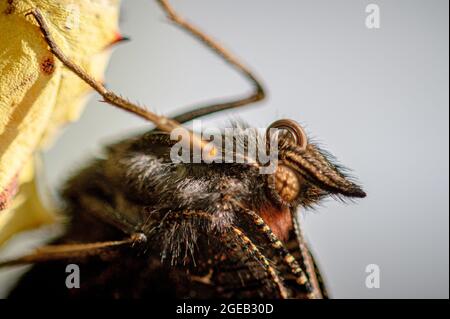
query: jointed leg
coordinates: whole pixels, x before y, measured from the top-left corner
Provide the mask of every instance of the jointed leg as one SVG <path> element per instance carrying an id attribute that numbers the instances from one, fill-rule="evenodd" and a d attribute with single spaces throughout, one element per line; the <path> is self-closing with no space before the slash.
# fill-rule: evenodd
<path id="1" fill-rule="evenodd" d="M 306 288 L 306 291 L 312 292 L 311 284 L 306 275 L 298 263 L 272 231 L 270 228 L 259 215 L 252 211 L 241 207 L 244 211 L 252 220 L 258 229 L 266 238 L 271 244 L 273 249 L 274 249 L 282 256 L 283 260 L 287 265 L 291 271 L 293 275 L 297 278 L 296 280 L 297 284 Z M 310 298 L 314 295 L 310 293 Z"/>
<path id="2" fill-rule="evenodd" d="M 178 122 L 163 116 L 160 116 L 150 111 L 145 108 L 132 103 L 125 99 L 119 96 L 113 92 L 106 89 L 103 84 L 93 78 L 66 56 L 60 49 L 53 39 L 47 24 L 44 18 L 37 8 L 30 13 L 36 20 L 53 54 L 66 66 L 102 96 L 106 102 L 119 108 L 137 115 L 152 122 L 162 131 L 169 132 L 177 128 L 183 128 Z M 189 132 L 193 146 L 202 149 L 206 142 L 203 142 L 200 137 L 193 133 Z M 210 152 L 214 155 L 214 149 Z"/>
<path id="3" fill-rule="evenodd" d="M 265 257 L 253 242 L 238 228 L 234 226 L 229 226 L 225 231 L 233 237 L 231 238 L 237 239 L 244 250 L 246 252 L 251 256 L 255 258 L 259 261 L 265 272 L 277 289 L 279 294 L 282 299 L 288 299 L 288 293 L 276 271 L 270 264 L 269 260 Z M 211 222 L 212 218 L 210 214 L 202 212 L 182 212 L 184 213 L 175 214 L 170 220 L 178 220 L 181 218 L 194 218 L 205 219 Z"/>
<path id="4" fill-rule="evenodd" d="M 258 259 L 265 270 L 276 286 L 280 295 L 282 299 L 288 299 L 288 294 L 284 286 L 274 268 L 270 264 L 268 260 L 260 251 L 252 241 L 237 227 L 231 226 L 231 231 L 235 234 L 237 238 L 241 243 L 244 249 L 248 251 L 251 254 Z"/>
<path id="5" fill-rule="evenodd" d="M 125 234 L 130 235 L 142 232 L 142 230 L 138 227 L 141 225 L 133 225 L 133 223 L 129 221 L 122 215 L 113 207 L 108 203 L 98 199 L 93 196 L 85 195 L 80 196 L 80 203 L 85 207 L 89 209 L 88 213 L 99 219 L 103 222 L 112 226 L 121 231 Z"/>
<path id="6" fill-rule="evenodd" d="M 40 247 L 30 254 L 13 260 L 0 262 L 0 268 L 5 267 L 50 261 L 81 258 L 91 256 L 99 256 L 110 253 L 115 249 L 123 247 L 131 247 L 136 244 L 140 244 L 146 242 L 146 236 L 140 233 L 139 234 L 135 234 L 123 240 L 117 241 L 109 241 L 92 243 L 72 244 L 52 245 Z"/>
<path id="7" fill-rule="evenodd" d="M 323 285 L 319 280 L 320 277 L 317 276 L 317 270 L 312 257 L 307 246 L 306 246 L 302 231 L 301 226 L 297 218 L 293 215 L 295 231 L 297 236 L 298 242 L 306 270 L 313 289 L 312 293 L 314 298 L 320 298 L 327 297 L 325 291 L 325 297 L 322 293 L 322 289 Z"/>
<path id="8" fill-rule="evenodd" d="M 239 107 L 262 100 L 266 96 L 262 85 L 253 73 L 234 56 L 217 42 L 187 21 L 184 19 L 173 9 L 168 0 L 157 0 L 157 1 L 165 12 L 170 20 L 199 40 L 214 52 L 224 59 L 229 64 L 250 81 L 253 85 L 253 91 L 249 96 L 242 98 L 225 102 L 199 107 L 195 107 L 193 110 L 186 112 L 174 117 L 174 120 L 183 123 L 202 116 L 229 109 Z"/>
<path id="9" fill-rule="evenodd" d="M 158 115 L 119 96 L 113 92 L 106 89 L 102 83 L 98 82 L 72 61 L 62 52 L 53 39 L 44 18 L 38 9 L 36 9 L 30 13 L 36 20 L 53 54 L 68 68 L 76 74 L 102 96 L 106 102 L 124 110 L 135 114 L 153 123 L 160 129 L 166 132 L 171 132 L 173 129 L 182 128 L 179 124 L 199 117 L 228 109 L 239 107 L 262 100 L 265 96 L 264 89 L 260 82 L 249 69 L 237 60 L 232 54 L 225 50 L 222 46 L 198 29 L 178 15 L 170 5 L 167 0 L 157 0 L 170 19 L 179 26 L 201 41 L 208 47 L 219 55 L 229 64 L 251 81 L 254 87 L 253 91 L 248 97 L 196 108 L 190 111 L 181 114 L 172 119 Z M 206 144 L 200 137 L 193 133 L 189 132 L 193 146 L 201 148 Z M 215 155 L 216 150 L 212 149 L 210 153 L 211 157 Z"/>
<path id="10" fill-rule="evenodd" d="M 307 277 L 297 262 L 284 246 L 282 242 L 280 241 L 261 217 L 254 212 L 249 210 L 244 211 L 251 217 L 254 223 L 258 228 L 261 233 L 268 239 L 272 246 L 283 258 L 283 259 L 290 268 L 293 274 L 297 276 L 297 283 L 301 285 L 307 285 L 308 283 Z"/>

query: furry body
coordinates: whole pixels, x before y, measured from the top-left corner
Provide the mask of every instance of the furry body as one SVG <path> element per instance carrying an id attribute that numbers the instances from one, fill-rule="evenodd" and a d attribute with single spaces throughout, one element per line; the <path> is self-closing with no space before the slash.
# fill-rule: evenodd
<path id="1" fill-rule="evenodd" d="M 247 164 L 175 164 L 169 159 L 170 148 L 175 142 L 170 140 L 168 135 L 153 131 L 110 146 L 104 159 L 98 159 L 75 175 L 66 185 L 63 196 L 67 204 L 66 213 L 70 218 L 66 232 L 56 243 L 83 243 L 116 240 L 135 233 L 145 234 L 148 242 L 131 247 L 125 247 L 95 256 L 86 255 L 73 260 L 48 262 L 35 266 L 22 280 L 11 296 L 43 294 L 61 297 L 109 297 L 116 298 L 162 296 L 203 298 L 228 297 L 250 298 L 254 297 L 275 298 L 283 297 L 296 298 L 308 298 L 313 290 L 311 282 L 298 283 L 285 263 L 286 256 L 273 249 L 274 245 L 283 245 L 304 272 L 308 272 L 305 257 L 306 244 L 294 229 L 297 206 L 311 206 L 332 192 L 314 185 L 314 174 L 299 175 L 300 186 L 298 197 L 289 204 L 278 198 L 270 181 L 273 176 L 262 175 L 255 166 Z M 81 289 L 67 289 L 64 284 L 65 266 L 73 262 L 81 267 Z M 246 211 L 256 212 L 283 243 L 268 240 L 259 230 Z M 302 155 L 320 155 L 316 160 L 329 168 L 330 172 L 345 180 L 344 175 L 312 144 Z M 280 157 L 291 149 L 292 145 L 285 135 L 280 137 Z M 314 264 L 308 275 L 318 278 L 322 297 L 327 295 Z"/>

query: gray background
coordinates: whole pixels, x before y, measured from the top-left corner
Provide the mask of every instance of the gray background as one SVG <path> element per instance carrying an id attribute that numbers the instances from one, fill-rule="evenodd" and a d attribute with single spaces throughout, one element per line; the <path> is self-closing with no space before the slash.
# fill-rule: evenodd
<path id="1" fill-rule="evenodd" d="M 298 120 L 348 167 L 352 168 L 368 192 L 369 198 L 347 205 L 330 201 L 316 211 L 305 213 L 305 230 L 322 267 L 334 298 L 449 298 L 449 248 L 448 67 L 448 1 L 372 1 L 381 7 L 381 29 L 370 30 L 365 27 L 365 8 L 369 1 L 353 0 L 282 0 L 192 0 L 186 1 L 174 0 L 173 5 L 187 17 L 219 39 L 252 66 L 264 80 L 269 92 L 269 99 L 258 106 L 212 117 L 207 124 L 227 125 L 229 118 L 238 116 L 257 127 L 265 127 L 273 120 L 286 117 Z M 150 0 L 124 0 L 121 31 L 132 38 L 132 42 L 119 46 L 114 52 L 106 78 L 110 88 L 163 114 L 171 114 L 185 106 L 199 101 L 246 92 L 248 84 L 196 42 L 166 22 L 160 9 Z M 48 179 L 54 187 L 60 184 L 71 170 L 99 151 L 101 145 L 149 125 L 133 116 L 99 103 L 97 96 L 92 99 L 80 121 L 67 129 L 52 149 L 45 156 Z M 365 285 L 365 266 L 376 263 L 381 268 L 381 288 L 368 290 Z"/>

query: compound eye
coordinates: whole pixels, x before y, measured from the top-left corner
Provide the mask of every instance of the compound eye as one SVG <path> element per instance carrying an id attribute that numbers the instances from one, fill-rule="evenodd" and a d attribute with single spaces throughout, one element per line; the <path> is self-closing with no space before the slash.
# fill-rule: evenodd
<path id="1" fill-rule="evenodd" d="M 299 196 L 300 190 L 300 182 L 298 174 L 290 168 L 284 165 L 280 164 L 277 168 L 275 175 L 274 185 L 276 191 L 283 201 L 290 203 L 295 200 Z"/>

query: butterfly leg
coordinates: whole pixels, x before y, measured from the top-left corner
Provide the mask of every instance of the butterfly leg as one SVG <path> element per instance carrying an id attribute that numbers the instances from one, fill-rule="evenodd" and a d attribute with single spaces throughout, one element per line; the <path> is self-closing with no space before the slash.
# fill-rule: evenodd
<path id="1" fill-rule="evenodd" d="M 217 54 L 227 63 L 252 83 L 253 89 L 251 93 L 247 96 L 229 101 L 208 105 L 197 107 L 195 107 L 191 110 L 173 117 L 178 122 L 183 123 L 194 119 L 200 117 L 221 111 L 234 108 L 240 107 L 263 100 L 265 97 L 265 92 L 263 86 L 260 81 L 247 66 L 242 63 L 230 52 L 213 39 L 191 23 L 187 21 L 176 12 L 170 4 L 168 0 L 157 0 L 169 19 L 175 24 L 200 41 L 207 47 Z"/>
<path id="2" fill-rule="evenodd" d="M 223 231 L 225 238 L 223 239 L 230 241 L 234 241 L 241 247 L 247 258 L 255 258 L 263 269 L 270 281 L 276 288 L 281 299 L 287 299 L 289 295 L 280 278 L 277 272 L 270 262 L 262 253 L 258 247 L 253 243 L 251 239 L 247 236 L 236 226 L 231 225 L 226 227 Z M 172 217 L 176 221 L 191 219 L 203 219 L 212 222 L 212 217 L 210 214 L 202 212 L 185 212 L 176 214 Z"/>
<path id="3" fill-rule="evenodd" d="M 297 284 L 304 288 L 308 293 L 308 298 L 313 298 L 314 296 L 311 284 L 307 277 L 305 273 L 301 268 L 299 264 L 292 255 L 285 247 L 284 245 L 277 237 L 270 228 L 259 215 L 252 211 L 244 208 L 241 208 L 251 219 L 254 224 L 257 228 L 260 233 L 269 241 L 273 249 L 283 258 L 283 262 L 287 265 L 291 272 L 296 278 Z"/>
<path id="4" fill-rule="evenodd" d="M 141 233 L 131 235 L 131 236 L 122 240 L 90 243 L 52 245 L 40 247 L 33 252 L 25 256 L 12 260 L 0 262 L 0 268 L 14 266 L 59 260 L 83 258 L 91 256 L 99 256 L 111 254 L 116 249 L 124 247 L 133 247 L 134 245 L 146 243 L 147 239 L 145 235 Z"/>
<path id="5" fill-rule="evenodd" d="M 175 129 L 185 129 L 176 121 L 164 116 L 160 116 L 150 111 L 146 108 L 133 103 L 106 89 L 102 83 L 96 80 L 64 54 L 54 40 L 44 17 L 38 9 L 35 9 L 27 15 L 32 15 L 36 20 L 45 39 L 51 51 L 64 65 L 78 76 L 103 97 L 104 101 L 123 110 L 137 115 L 155 124 L 161 131 L 170 132 Z M 201 149 L 206 143 L 202 141 L 200 137 L 189 131 L 190 140 L 195 147 L 199 147 Z"/>
<path id="6" fill-rule="evenodd" d="M 142 232 L 140 223 L 136 224 L 130 221 L 114 207 L 108 203 L 104 201 L 97 199 L 96 197 L 83 194 L 80 198 L 80 204 L 87 210 L 89 214 L 94 216 L 99 219 L 106 224 L 108 224 L 118 229 L 124 233 L 129 235 Z"/>
<path id="7" fill-rule="evenodd" d="M 288 299 L 288 294 L 280 278 L 274 268 L 270 264 L 268 259 L 263 255 L 255 244 L 237 227 L 231 226 L 231 231 L 241 243 L 244 250 L 248 252 L 251 255 L 258 259 L 263 267 L 277 287 L 280 295 L 282 299 Z"/>
<path id="8" fill-rule="evenodd" d="M 300 251 L 302 255 L 308 276 L 312 286 L 313 290 L 313 295 L 317 298 L 327 298 L 328 296 L 324 284 L 314 260 L 312 255 L 309 249 L 306 244 L 301 227 L 300 223 L 298 218 L 294 218 L 294 226 Z"/>

